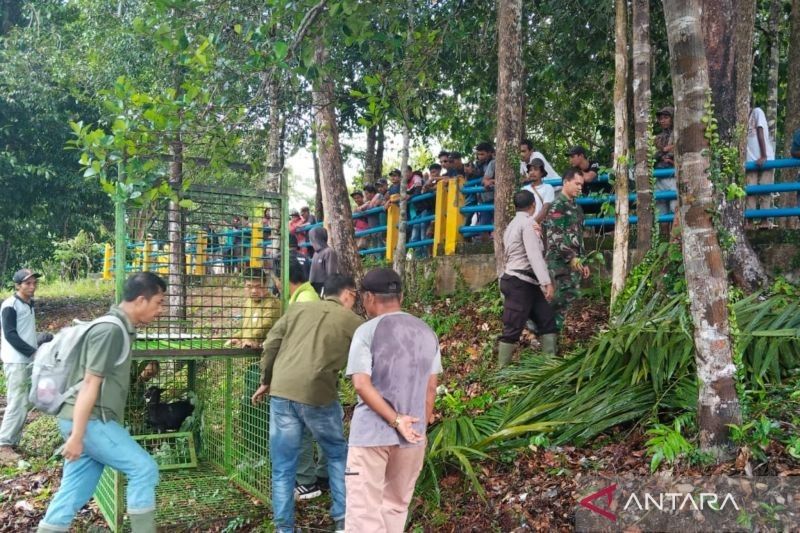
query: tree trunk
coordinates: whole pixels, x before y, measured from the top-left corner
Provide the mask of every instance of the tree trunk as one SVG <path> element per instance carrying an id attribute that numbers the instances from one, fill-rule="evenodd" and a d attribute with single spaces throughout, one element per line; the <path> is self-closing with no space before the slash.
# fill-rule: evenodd
<path id="1" fill-rule="evenodd" d="M 324 214 L 320 169 L 318 147 L 316 135 L 314 128 L 312 128 L 311 136 L 312 138 L 312 154 L 315 185 L 315 215 L 318 221 L 324 220 Z"/>
<path id="2" fill-rule="evenodd" d="M 753 58 L 752 50 L 755 15 L 755 0 L 702 0 L 702 15 L 709 76 L 715 113 L 718 123 L 720 139 L 723 145 L 739 147 L 740 165 L 737 174 L 729 177 L 728 182 L 744 185 L 744 165 L 746 153 L 746 135 L 737 135 L 738 125 L 746 127 L 749 111 L 750 86 Z M 759 259 L 750 245 L 744 232 L 744 201 L 740 199 L 728 200 L 725 194 L 727 183 L 722 183 L 716 193 L 722 214 L 722 223 L 732 242 L 725 252 L 727 265 L 737 285 L 748 293 L 767 283 L 767 276 Z"/>
<path id="3" fill-rule="evenodd" d="M 10 31 L 12 27 L 19 23 L 21 16 L 21 8 L 24 3 L 17 0 L 0 0 L 0 14 L 2 17 L 0 20 L 0 35 L 5 35 Z"/>
<path id="4" fill-rule="evenodd" d="M 407 234 L 408 206 L 407 185 L 411 175 L 407 170 L 409 158 L 410 144 L 410 131 L 407 123 L 403 125 L 401 159 L 401 171 L 400 194 L 399 209 L 398 232 L 398 237 L 393 258 L 393 268 L 404 280 L 405 270 L 405 261 Z"/>
<path id="5" fill-rule="evenodd" d="M 375 152 L 375 163 L 373 179 L 375 181 L 381 178 L 383 173 L 383 162 L 385 142 L 385 125 L 383 121 L 381 121 L 378 127 L 377 136 L 377 144 Z"/>
<path id="6" fill-rule="evenodd" d="M 186 294 L 184 282 L 185 264 L 184 225 L 182 208 L 177 202 L 170 200 L 168 206 L 168 242 L 170 246 L 167 291 L 169 326 L 171 332 L 180 332 L 180 324 L 186 315 Z M 170 145 L 172 160 L 169 165 L 169 182 L 173 191 L 180 196 L 182 191 L 183 151 L 183 143 L 179 133 Z"/>
<path id="7" fill-rule="evenodd" d="M 335 109 L 335 102 L 333 82 L 329 77 L 321 76 L 314 80 L 312 98 L 319 153 L 321 184 L 323 205 L 327 215 L 326 221 L 330 234 L 331 246 L 338 256 L 340 272 L 354 277 L 358 284 L 362 276 L 361 260 L 356 248 L 350 203 L 344 174 Z M 322 69 L 326 66 L 328 58 L 327 50 L 322 35 L 316 37 L 315 61 Z"/>
<path id="8" fill-rule="evenodd" d="M 766 115 L 768 121 L 770 137 L 775 142 L 777 138 L 778 90 L 780 58 L 780 47 L 781 43 L 780 22 L 782 4 L 782 0 L 771 0 L 768 24 L 768 51 L 769 61 Z"/>
<path id="9" fill-rule="evenodd" d="M 271 191 L 279 191 L 281 180 L 281 176 L 284 170 L 284 126 L 281 106 L 280 83 L 280 78 L 277 76 L 272 76 L 269 82 L 268 88 L 269 110 L 269 125 L 267 149 L 267 173 L 265 182 L 266 190 Z"/>
<path id="10" fill-rule="evenodd" d="M 786 108 L 784 130 L 784 156 L 789 158 L 793 132 L 800 127 L 800 61 L 790 59 L 787 63 L 787 71 Z M 789 42 L 787 54 L 788 59 L 800 57 L 800 0 L 792 0 Z M 781 207 L 797 207 L 797 196 L 795 192 L 781 194 Z M 784 225 L 791 228 L 798 228 L 798 217 L 791 217 L 780 220 L 785 221 Z M 794 181 L 797 169 L 783 171 L 782 175 L 784 181 Z"/>
<path id="11" fill-rule="evenodd" d="M 376 165 L 375 163 L 376 157 L 377 127 L 373 125 L 366 129 L 366 148 L 364 162 L 363 185 L 371 184 L 374 180 Z"/>
<path id="12" fill-rule="evenodd" d="M 615 0 L 615 83 L 614 88 L 615 134 L 614 167 L 616 200 L 615 206 L 614 248 L 612 269 L 611 302 L 612 306 L 619 294 L 623 291 L 628 270 L 629 227 L 628 172 L 629 147 L 628 142 L 628 100 L 627 96 L 628 74 L 627 0 Z"/>
<path id="13" fill-rule="evenodd" d="M 524 88 L 522 74 L 522 36 L 521 32 L 522 0 L 498 0 L 498 38 L 497 142 L 495 176 L 495 188 L 494 247 L 497 275 L 501 276 L 505 268 L 505 259 L 503 239 L 505 229 L 511 217 L 511 206 L 519 167 L 517 154 L 519 147 L 522 116 L 521 112 Z"/>
<path id="14" fill-rule="evenodd" d="M 637 238 L 635 263 L 642 259 L 651 246 L 654 228 L 654 216 L 653 193 L 651 181 L 651 168 L 648 150 L 651 134 L 650 108 L 651 104 L 651 79 L 650 20 L 650 0 L 633 0 L 632 9 L 632 26 L 633 86 L 634 133 L 635 141 L 635 178 L 637 193 Z"/>
<path id="15" fill-rule="evenodd" d="M 669 45 L 672 81 L 675 106 L 676 159 L 684 266 L 690 300 L 690 310 L 694 325 L 695 357 L 699 383 L 698 416 L 701 449 L 723 454 L 729 435 L 728 424 L 741 424 L 741 418 L 734 380 L 735 370 L 733 360 L 728 318 L 728 285 L 726 271 L 712 216 L 716 208 L 708 172 L 710 165 L 704 123 L 706 95 L 709 89 L 709 73 L 703 42 L 703 28 L 701 21 L 701 0 L 672 0 L 664 3 L 664 7 Z"/>

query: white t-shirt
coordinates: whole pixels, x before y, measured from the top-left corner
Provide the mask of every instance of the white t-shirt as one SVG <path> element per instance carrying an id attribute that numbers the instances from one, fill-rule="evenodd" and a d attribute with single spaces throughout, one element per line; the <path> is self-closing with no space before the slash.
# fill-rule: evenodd
<path id="1" fill-rule="evenodd" d="M 769 161 L 775 159 L 775 150 L 770 138 L 769 127 L 764 111 L 761 108 L 757 107 L 751 110 L 748 122 L 747 151 L 747 161 L 754 161 L 760 158 L 761 154 L 757 133 L 757 127 L 763 128 L 763 132 L 766 150 L 766 156 Z"/>
<path id="2" fill-rule="evenodd" d="M 533 216 L 538 216 L 542 209 L 544 204 L 552 204 L 555 196 L 555 190 L 551 185 L 542 183 L 534 189 L 531 184 L 525 185 L 522 190 L 528 190 L 534 194 L 536 205 L 536 210 Z"/>
<path id="3" fill-rule="evenodd" d="M 543 154 L 537 151 L 532 151 L 529 161 L 520 161 L 520 172 L 523 177 L 527 176 L 527 166 L 533 159 L 538 158 L 542 160 L 544 164 L 545 170 L 547 172 L 546 179 L 553 179 L 551 178 L 559 179 L 561 178 L 559 174 L 555 171 Z"/>

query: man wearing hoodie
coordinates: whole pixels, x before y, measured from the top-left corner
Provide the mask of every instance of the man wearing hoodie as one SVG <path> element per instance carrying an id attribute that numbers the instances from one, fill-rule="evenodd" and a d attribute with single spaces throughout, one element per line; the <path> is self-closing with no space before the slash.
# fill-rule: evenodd
<path id="1" fill-rule="evenodd" d="M 338 258 L 335 251 L 328 246 L 328 232 L 322 227 L 313 228 L 309 233 L 309 239 L 315 252 L 312 261 L 309 280 L 316 291 L 321 294 L 325 281 L 330 275 L 338 273 Z"/>

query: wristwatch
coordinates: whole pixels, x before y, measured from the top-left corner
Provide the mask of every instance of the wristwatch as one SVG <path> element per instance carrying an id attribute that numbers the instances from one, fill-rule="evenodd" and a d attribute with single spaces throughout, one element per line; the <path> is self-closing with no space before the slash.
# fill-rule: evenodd
<path id="1" fill-rule="evenodd" d="M 399 414 L 398 413 L 394 421 L 390 425 L 391 427 L 396 429 L 399 427 L 401 419 L 401 415 Z"/>

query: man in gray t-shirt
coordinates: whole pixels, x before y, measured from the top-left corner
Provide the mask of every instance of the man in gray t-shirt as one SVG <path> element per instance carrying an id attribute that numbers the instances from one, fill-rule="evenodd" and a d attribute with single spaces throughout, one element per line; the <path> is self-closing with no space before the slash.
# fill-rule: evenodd
<path id="1" fill-rule="evenodd" d="M 416 481 L 423 463 L 426 445 L 425 432 L 432 415 L 438 376 L 442 371 L 441 358 L 437 336 L 423 321 L 401 310 L 402 286 L 400 277 L 392 269 L 378 269 L 368 272 L 362 282 L 362 300 L 368 315 L 373 318 L 357 329 L 351 343 L 346 374 L 351 377 L 360 399 L 351 420 L 346 482 L 347 496 L 346 531 L 402 532 Z M 383 487 L 383 491 L 375 491 L 374 487 Z"/>

